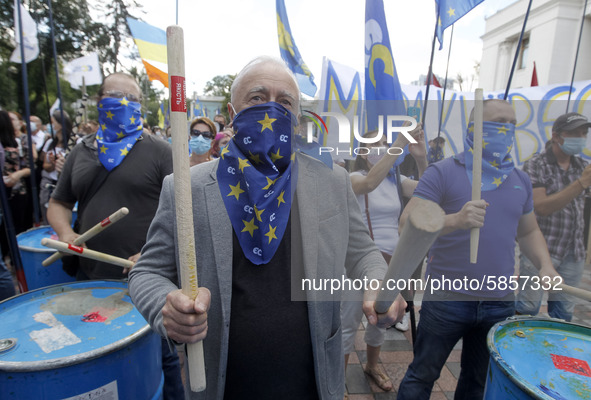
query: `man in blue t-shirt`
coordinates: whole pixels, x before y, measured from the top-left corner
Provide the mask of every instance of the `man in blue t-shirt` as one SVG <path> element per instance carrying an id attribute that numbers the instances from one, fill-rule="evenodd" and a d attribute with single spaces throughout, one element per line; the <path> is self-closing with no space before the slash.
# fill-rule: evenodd
<path id="1" fill-rule="evenodd" d="M 438 203 L 446 213 L 445 227 L 428 253 L 427 278 L 432 286 L 426 289 L 422 305 L 417 339 L 414 345 L 414 358 L 399 388 L 398 399 L 428 399 L 441 370 L 451 351 L 459 340 L 463 338 L 462 367 L 456 390 L 456 398 L 482 398 L 489 357 L 486 344 L 486 334 L 494 324 L 514 314 L 514 291 L 517 284 L 514 276 L 514 243 L 517 238 L 523 253 L 527 255 L 540 270 L 540 276 L 556 276 L 546 245 L 533 213 L 532 186 L 526 174 L 515 168 L 510 153 L 513 144 L 516 117 L 512 105 L 502 100 L 492 99 L 484 102 L 483 119 L 482 200 L 471 201 L 473 132 L 473 123 L 470 123 L 464 142 L 465 151 L 452 158 L 430 165 L 420 180 L 412 198 L 402 214 L 400 224 L 401 228 L 413 208 L 424 199 Z M 481 228 L 477 264 L 470 264 L 470 228 Z"/>

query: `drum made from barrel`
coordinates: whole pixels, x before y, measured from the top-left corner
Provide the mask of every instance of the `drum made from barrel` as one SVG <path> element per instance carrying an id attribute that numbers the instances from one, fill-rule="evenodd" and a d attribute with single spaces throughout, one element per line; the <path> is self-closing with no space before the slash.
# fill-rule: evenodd
<path id="1" fill-rule="evenodd" d="M 46 399 L 64 399 L 137 400 L 162 399 L 163 378 L 161 357 L 161 338 L 153 332 L 145 320 L 132 303 L 124 281 L 83 281 L 64 285 L 57 285 L 29 292 L 0 302 L 0 396 L 3 400 Z"/>
<path id="2" fill-rule="evenodd" d="M 516 318 L 498 323 L 489 331 L 487 340 L 490 357 L 484 399 L 591 399 L 591 328 L 554 319 L 528 318 Z"/>
<path id="3" fill-rule="evenodd" d="M 17 239 L 28 289 L 32 290 L 52 285 L 72 282 L 76 279 L 68 275 L 62 268 L 62 261 L 59 260 L 46 267 L 42 265 L 43 260 L 55 253 L 56 250 L 41 245 L 41 240 L 44 238 L 59 240 L 59 238 L 50 226 L 40 226 L 42 227 L 33 228 L 18 235 Z"/>

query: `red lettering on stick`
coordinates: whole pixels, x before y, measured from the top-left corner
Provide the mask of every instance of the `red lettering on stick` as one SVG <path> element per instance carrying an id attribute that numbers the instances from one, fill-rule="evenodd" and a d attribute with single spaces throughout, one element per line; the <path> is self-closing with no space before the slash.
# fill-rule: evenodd
<path id="1" fill-rule="evenodd" d="M 186 107 L 185 84 L 185 78 L 181 76 L 171 76 L 170 96 L 171 96 L 170 102 L 171 106 L 171 112 L 181 112 L 186 113 L 187 111 Z"/>
<path id="2" fill-rule="evenodd" d="M 68 249 L 78 253 L 81 254 L 83 253 L 84 249 L 81 247 L 70 244 L 68 244 Z"/>
<path id="3" fill-rule="evenodd" d="M 111 223 L 111 221 L 109 217 L 105 218 L 105 219 L 100 222 L 102 223 L 100 223 L 102 227 L 104 227 L 109 224 Z"/>
<path id="4" fill-rule="evenodd" d="M 591 377 L 591 369 L 586 361 L 566 356 L 551 354 L 554 365 L 557 369 L 559 369 L 581 375 Z"/>

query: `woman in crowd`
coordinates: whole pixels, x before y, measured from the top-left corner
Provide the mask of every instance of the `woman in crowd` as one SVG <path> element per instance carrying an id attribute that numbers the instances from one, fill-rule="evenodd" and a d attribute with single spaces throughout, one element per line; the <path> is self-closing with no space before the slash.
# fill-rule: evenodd
<path id="1" fill-rule="evenodd" d="M 420 175 L 426 169 L 427 164 L 423 130 L 420 124 L 411 134 L 418 143 L 412 144 L 400 133 L 389 149 L 385 135 L 375 143 L 359 143 L 368 150 L 362 150 L 356 158 L 353 172 L 350 177 L 353 190 L 356 195 L 366 224 L 372 237 L 388 264 L 398 242 L 398 221 L 401 211 L 401 199 L 397 187 L 394 166 L 399 157 L 400 150 L 409 144 L 408 150 L 418 163 Z M 367 363 L 364 370 L 382 390 L 389 391 L 393 388 L 391 380 L 379 361 L 380 348 L 383 343 L 385 330 L 368 324 L 365 331 L 365 341 L 367 345 Z M 346 368 L 349 355 L 354 349 L 355 336 L 362 318 L 362 301 L 343 301 L 341 311 L 343 330 L 343 342 Z M 400 175 L 401 196 L 410 197 L 418 182 Z M 377 131 L 365 133 L 364 138 L 375 138 Z"/>
<path id="2" fill-rule="evenodd" d="M 47 207 L 51 193 L 58 179 L 58 172 L 56 169 L 56 164 L 60 158 L 65 157 L 66 146 L 63 142 L 65 133 L 69 139 L 72 132 L 72 124 L 69 115 L 64 111 L 63 118 L 64 126 L 62 126 L 62 120 L 60 110 L 55 110 L 51 116 L 51 123 L 54 134 L 53 138 L 48 140 L 40 153 L 40 157 L 43 161 L 43 169 L 41 177 L 41 188 L 39 196 L 42 215 L 42 220 L 44 224 L 48 224 L 46 217 Z"/>
<path id="3" fill-rule="evenodd" d="M 216 129 L 214 123 L 209 119 L 205 117 L 200 117 L 193 120 L 190 126 L 189 137 L 189 146 L 191 151 L 190 160 L 190 167 L 211 160 L 211 146 L 216 133 Z"/>
<path id="4" fill-rule="evenodd" d="M 233 134 L 231 128 L 224 128 L 221 132 L 217 134 L 213 142 L 211 150 L 211 154 L 213 158 L 218 158 L 221 156 L 221 152 L 227 145 L 232 138 Z"/>

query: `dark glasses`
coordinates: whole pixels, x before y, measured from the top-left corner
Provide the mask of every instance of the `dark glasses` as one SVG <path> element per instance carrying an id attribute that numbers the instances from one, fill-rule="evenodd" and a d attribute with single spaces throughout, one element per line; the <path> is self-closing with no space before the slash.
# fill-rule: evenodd
<path id="1" fill-rule="evenodd" d="M 192 137 L 197 137 L 201 135 L 205 138 L 210 139 L 214 138 L 212 133 L 208 131 L 202 132 L 196 129 L 192 129 L 190 133 Z"/>
<path id="2" fill-rule="evenodd" d="M 103 95 L 108 97 L 121 99 L 122 98 L 127 98 L 127 100 L 134 102 L 140 102 L 141 100 L 140 98 L 132 94 L 123 92 L 121 91 L 104 91 Z"/>

